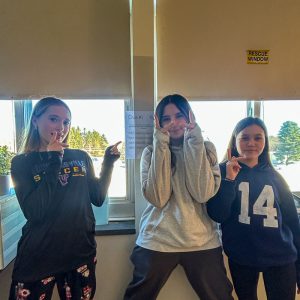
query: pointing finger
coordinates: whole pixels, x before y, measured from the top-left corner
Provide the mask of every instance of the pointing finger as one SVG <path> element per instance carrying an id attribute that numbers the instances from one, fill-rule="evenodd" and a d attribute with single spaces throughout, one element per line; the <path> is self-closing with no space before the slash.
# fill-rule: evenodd
<path id="1" fill-rule="evenodd" d="M 190 124 L 194 124 L 195 122 L 195 116 L 192 110 L 189 110 L 189 120 Z"/>
<path id="2" fill-rule="evenodd" d="M 118 145 L 122 143 L 122 141 L 119 141 L 113 145 L 113 148 L 117 148 Z"/>
<path id="3" fill-rule="evenodd" d="M 231 160 L 232 158 L 231 154 L 231 150 L 229 147 L 227 150 L 227 156 L 228 160 Z"/>
<path id="4" fill-rule="evenodd" d="M 119 141 L 113 145 L 110 151 L 111 153 L 117 151 L 118 151 L 118 145 L 122 143 L 122 141 Z"/>

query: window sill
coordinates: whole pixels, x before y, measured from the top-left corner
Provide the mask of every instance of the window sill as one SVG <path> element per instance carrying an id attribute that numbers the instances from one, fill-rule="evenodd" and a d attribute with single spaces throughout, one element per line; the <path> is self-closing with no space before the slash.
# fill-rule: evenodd
<path id="1" fill-rule="evenodd" d="M 135 223 L 134 219 L 129 221 L 113 221 L 109 222 L 107 225 L 96 225 L 95 231 L 95 235 L 97 236 L 116 235 L 122 235 L 135 234 L 136 232 L 135 227 Z"/>

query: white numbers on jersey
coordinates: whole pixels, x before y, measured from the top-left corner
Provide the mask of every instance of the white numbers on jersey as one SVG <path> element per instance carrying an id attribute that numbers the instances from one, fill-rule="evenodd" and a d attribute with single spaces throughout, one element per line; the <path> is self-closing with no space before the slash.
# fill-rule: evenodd
<path id="1" fill-rule="evenodd" d="M 274 193 L 271 185 L 265 185 L 263 189 L 253 206 L 253 214 L 265 216 L 263 225 L 266 227 L 278 227 L 278 220 L 274 217 L 277 217 L 277 210 L 274 206 Z M 239 217 L 239 223 L 250 224 L 249 207 L 249 182 L 241 182 L 239 185 L 239 189 L 241 192 L 241 211 Z M 266 206 L 263 205 L 266 203 Z"/>

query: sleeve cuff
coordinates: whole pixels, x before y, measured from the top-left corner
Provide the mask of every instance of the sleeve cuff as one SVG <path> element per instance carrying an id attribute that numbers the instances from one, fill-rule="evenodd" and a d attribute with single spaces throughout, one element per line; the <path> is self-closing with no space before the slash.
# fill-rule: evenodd
<path id="1" fill-rule="evenodd" d="M 222 178 L 222 184 L 223 184 L 229 188 L 230 186 L 234 186 L 236 185 L 236 181 L 234 180 L 233 180 L 226 178 Z"/>
<path id="2" fill-rule="evenodd" d="M 235 182 L 236 181 L 228 178 L 224 178 L 225 181 L 231 182 Z"/>

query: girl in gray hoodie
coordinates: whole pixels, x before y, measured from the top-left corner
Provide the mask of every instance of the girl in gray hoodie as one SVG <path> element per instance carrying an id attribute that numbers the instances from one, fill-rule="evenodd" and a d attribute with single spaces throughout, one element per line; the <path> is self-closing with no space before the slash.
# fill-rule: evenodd
<path id="1" fill-rule="evenodd" d="M 187 278 L 197 295 L 203 300 L 224 300 L 231 299 L 232 286 L 226 275 L 217 227 L 216 223 L 209 218 L 206 209 L 206 202 L 217 193 L 220 183 L 220 176 L 215 147 L 211 142 L 204 142 L 200 128 L 195 121 L 193 113 L 187 100 L 182 95 L 168 95 L 160 101 L 155 111 L 155 126 L 152 145 L 144 149 L 141 160 L 141 175 L 142 193 L 149 204 L 141 217 L 140 230 L 131 258 L 134 267 L 133 278 L 126 290 L 124 299 L 155 299 L 175 267 L 179 264 L 184 268 Z"/>

